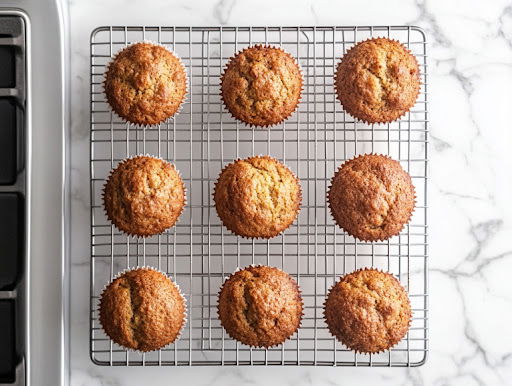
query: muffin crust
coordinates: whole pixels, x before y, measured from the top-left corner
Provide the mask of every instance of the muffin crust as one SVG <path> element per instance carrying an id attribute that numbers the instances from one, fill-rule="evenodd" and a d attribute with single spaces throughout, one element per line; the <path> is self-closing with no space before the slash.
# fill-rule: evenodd
<path id="1" fill-rule="evenodd" d="M 230 60 L 221 79 L 221 94 L 224 104 L 234 117 L 248 124 L 258 126 L 266 126 L 278 124 L 288 118 L 295 110 L 300 100 L 303 82 L 300 67 L 291 55 L 278 48 L 267 46 L 256 45 L 243 50 Z"/>
<path id="2" fill-rule="evenodd" d="M 161 46 L 149 43 L 137 43 L 127 47 L 117 54 L 113 61 L 109 64 L 104 84 L 107 101 L 115 112 L 122 118 L 133 123 L 143 125 L 153 125 L 164 121 L 175 114 L 184 100 L 187 89 L 186 71 L 182 63 L 173 53 Z"/>
<path id="3" fill-rule="evenodd" d="M 147 236 L 158 234 L 173 226 L 182 212 L 185 202 L 185 190 L 182 179 L 172 164 L 157 158 L 146 156 L 136 156 L 120 163 L 112 172 L 105 185 L 103 198 L 105 210 L 108 218 L 122 231 L 130 235 Z"/>
<path id="4" fill-rule="evenodd" d="M 398 234 L 409 221 L 415 206 L 415 196 L 414 187 L 408 173 L 404 171 L 398 162 L 386 156 L 373 154 L 366 154 L 345 162 L 334 175 L 328 194 L 328 201 L 332 216 L 338 225 L 351 235 L 363 241 L 369 241 L 384 240 Z"/>
<path id="5" fill-rule="evenodd" d="M 351 115 L 368 123 L 381 123 L 394 121 L 402 116 L 414 106 L 420 89 L 419 67 L 416 58 L 400 42 L 384 38 L 375 38 L 358 43 L 345 54 L 337 68 L 335 76 L 335 87 L 338 98 L 346 111 Z"/>
<path id="6" fill-rule="evenodd" d="M 269 347 L 280 344 L 290 337 L 299 328 L 302 316 L 302 300 L 298 286 L 294 279 L 288 274 L 276 268 L 265 266 L 251 266 L 233 274 L 224 284 L 219 294 L 218 312 L 221 323 L 231 337 L 245 344 L 256 347 Z"/>
<path id="7" fill-rule="evenodd" d="M 301 201 L 301 191 L 298 179 L 287 167 L 274 158 L 267 156 L 257 156 L 242 160 L 238 160 L 226 166 L 220 175 L 215 187 L 214 199 L 217 212 L 224 225 L 235 234 L 245 237 L 255 237 L 270 238 L 277 235 L 289 227 L 297 216 Z"/>
<path id="8" fill-rule="evenodd" d="M 169 278 L 162 273 L 148 268 L 139 268 L 124 273 L 109 284 L 102 294 L 100 300 L 100 322 L 107 335 L 115 342 L 127 348 L 142 351 L 150 351 L 159 349 L 176 340 L 185 322 L 186 314 L 185 301 L 178 288 Z"/>
<path id="9" fill-rule="evenodd" d="M 324 313 L 325 319 L 331 334 L 350 349 L 363 353 L 377 353 L 388 349 L 397 344 L 407 333 L 412 315 L 410 303 L 407 293 L 398 281 L 393 275 L 373 269 L 363 269 L 351 273 L 345 276 L 332 287 L 325 302 Z"/>

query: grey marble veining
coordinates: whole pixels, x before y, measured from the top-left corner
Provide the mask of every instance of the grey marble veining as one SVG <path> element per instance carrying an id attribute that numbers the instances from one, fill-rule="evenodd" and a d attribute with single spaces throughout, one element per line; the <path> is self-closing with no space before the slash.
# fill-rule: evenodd
<path id="1" fill-rule="evenodd" d="M 499 0 L 458 2 L 445 0 L 335 1 L 320 0 L 250 1 L 246 0 L 190 1 L 70 0 L 72 60 L 72 226 L 71 385 L 140 385 L 144 384 L 253 385 L 345 385 L 349 384 L 418 385 L 495 385 L 512 383 L 512 282 L 509 277 L 512 270 L 512 208 L 510 204 L 512 159 L 510 122 L 512 74 L 512 2 Z M 104 368 L 93 366 L 88 357 L 89 210 L 88 185 L 88 66 L 89 34 L 95 26 L 112 24 L 195 25 L 346 25 L 418 24 L 427 31 L 429 42 L 429 102 L 431 127 L 429 212 L 430 258 L 430 354 L 426 366 L 410 369 L 296 368 Z"/>

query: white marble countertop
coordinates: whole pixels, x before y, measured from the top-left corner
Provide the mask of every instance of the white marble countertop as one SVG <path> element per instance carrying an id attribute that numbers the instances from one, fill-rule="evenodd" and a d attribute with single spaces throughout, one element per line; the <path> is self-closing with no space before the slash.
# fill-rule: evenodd
<path id="1" fill-rule="evenodd" d="M 71 385 L 139 385 L 148 384 L 233 385 L 237 384 L 344 385 L 450 384 L 455 385 L 509 384 L 512 377 L 512 288 L 508 273 L 512 271 L 512 207 L 510 203 L 512 159 L 509 111 L 512 105 L 509 89 L 512 84 L 512 2 L 500 0 L 487 1 L 471 0 L 463 3 L 443 0 L 335 1 L 208 0 L 192 1 L 69 0 L 71 35 L 72 174 L 71 339 Z M 106 368 L 93 365 L 88 354 L 89 302 L 89 206 L 88 202 L 89 70 L 89 35 L 96 26 L 115 25 L 389 25 L 416 24 L 427 30 L 430 47 L 430 199 L 430 356 L 425 366 L 410 369 L 342 368 L 219 368 Z"/>

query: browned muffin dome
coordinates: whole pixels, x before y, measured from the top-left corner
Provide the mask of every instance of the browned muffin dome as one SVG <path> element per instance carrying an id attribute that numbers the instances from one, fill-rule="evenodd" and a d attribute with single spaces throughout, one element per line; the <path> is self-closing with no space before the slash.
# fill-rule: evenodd
<path id="1" fill-rule="evenodd" d="M 269 347 L 280 344 L 290 337 L 300 326 L 303 308 L 301 295 L 296 281 L 288 274 L 276 268 L 265 266 L 250 266 L 231 275 L 229 279 L 223 285 L 219 295 L 218 314 L 222 325 L 231 337 L 245 344 L 256 347 Z"/>
<path id="2" fill-rule="evenodd" d="M 178 288 L 174 282 L 162 273 L 148 268 L 139 268 L 124 273 L 109 284 L 101 295 L 99 311 L 100 315 L 100 322 L 105 332 L 114 342 L 127 348 L 142 351 L 150 351 L 159 349 L 170 343 L 174 342 L 178 337 L 186 319 L 186 310 L 185 301 Z"/>
<path id="3" fill-rule="evenodd" d="M 225 105 L 234 117 L 248 124 L 259 126 L 267 126 L 279 123 L 288 118 L 296 108 L 300 100 L 303 81 L 300 67 L 292 56 L 279 48 L 257 45 L 243 50 L 230 60 L 221 79 L 221 94 Z"/>
<path id="4" fill-rule="evenodd" d="M 408 173 L 404 171 L 398 162 L 386 156 L 373 154 L 366 154 L 345 162 L 334 175 L 328 194 L 328 200 L 332 215 L 338 225 L 351 235 L 363 241 L 369 241 L 384 240 L 398 234 L 409 221 L 415 206 L 415 196 L 414 187 Z"/>
<path id="5" fill-rule="evenodd" d="M 408 331 L 412 314 L 410 303 L 407 293 L 394 276 L 374 269 L 365 269 L 353 272 L 345 276 L 331 288 L 326 300 L 324 308 L 324 314 L 327 325 L 332 335 L 350 349 L 363 353 L 375 353 L 389 349 L 400 341 Z"/>
<path id="6" fill-rule="evenodd" d="M 112 172 L 105 185 L 103 198 L 105 210 L 108 218 L 121 230 L 130 235 L 147 236 L 158 234 L 171 227 L 175 224 L 182 211 L 185 204 L 185 190 L 182 179 L 172 164 L 163 160 L 147 156 L 137 156 L 121 162 Z"/>
<path id="7" fill-rule="evenodd" d="M 335 75 L 335 86 L 339 100 L 347 112 L 358 119 L 371 123 L 381 123 L 394 121 L 410 110 L 415 104 L 420 88 L 419 68 L 416 58 L 399 42 L 385 38 L 376 38 L 358 43 L 343 56 Z"/>
<path id="8" fill-rule="evenodd" d="M 176 113 L 185 98 L 187 88 L 186 71 L 180 60 L 166 48 L 155 44 L 147 43 L 136 43 L 120 51 L 109 65 L 106 74 L 104 87 L 107 100 L 114 111 L 121 117 L 130 122 L 143 125 L 151 125 L 161 123 Z"/>
<path id="9" fill-rule="evenodd" d="M 277 235 L 289 227 L 297 216 L 301 201 L 301 191 L 298 179 L 287 167 L 274 158 L 267 156 L 259 156 L 236 161 L 226 166 L 220 175 L 215 187 L 214 198 L 217 212 L 224 225 L 235 234 L 246 237 L 255 237 L 270 238 Z"/>

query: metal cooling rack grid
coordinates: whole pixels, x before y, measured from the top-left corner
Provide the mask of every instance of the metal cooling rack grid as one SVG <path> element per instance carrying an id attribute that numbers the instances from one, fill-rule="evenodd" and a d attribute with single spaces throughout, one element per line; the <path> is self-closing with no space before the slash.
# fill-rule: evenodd
<path id="1" fill-rule="evenodd" d="M 427 230 L 427 181 L 428 143 L 426 53 L 425 35 L 418 27 L 99 27 L 91 36 L 91 286 L 90 354 L 94 364 L 115 366 L 150 365 L 331 365 L 357 366 L 415 366 L 424 363 L 428 351 Z M 364 243 L 354 240 L 335 225 L 326 206 L 325 196 L 333 173 L 344 160 L 372 151 L 387 154 L 399 160 L 412 177 L 417 192 L 417 207 L 411 222 L 400 235 L 385 242 Z M 343 112 L 333 90 L 333 74 L 338 60 L 354 43 L 375 36 L 387 36 L 405 42 L 419 60 L 423 85 L 416 107 L 400 121 L 385 125 L 367 125 L 356 122 Z M 188 322 L 179 341 L 159 351 L 144 354 L 127 351 L 110 341 L 99 326 L 97 308 L 99 294 L 114 275 L 125 268 L 149 264 L 166 272 L 180 285 L 188 301 Z M 364 266 L 372 266 L 393 272 L 408 290 L 414 312 L 410 331 L 406 338 L 390 351 L 373 355 L 354 354 L 329 335 L 323 320 L 322 307 L 327 290 L 343 274 Z M 303 191 L 302 209 L 295 224 L 281 235 L 270 240 L 249 240 L 234 236 L 219 223 L 211 197 L 214 184 L 222 167 L 236 158 L 255 154 L 269 154 L 281 160 L 299 175 Z M 217 294 L 223 279 L 237 268 L 256 263 L 280 267 L 296 278 L 303 292 L 305 315 L 299 332 L 282 345 L 268 350 L 249 348 L 230 339 L 221 327 L 216 314 Z M 106 66 L 113 55 L 128 44 L 143 40 L 158 42 L 174 50 L 182 59 L 188 71 L 190 91 L 183 109 L 175 119 L 153 128 L 138 129 L 113 115 L 103 97 L 101 84 Z M 236 122 L 223 108 L 219 98 L 219 77 L 226 62 L 236 51 L 256 42 L 279 45 L 297 58 L 304 72 L 305 83 L 302 102 L 297 112 L 286 122 L 269 130 L 252 129 Z M 124 236 L 107 221 L 102 208 L 101 190 L 108 173 L 121 159 L 141 153 L 148 153 L 172 161 L 182 173 L 187 188 L 188 204 L 177 225 L 162 235 L 140 240 Z"/>

